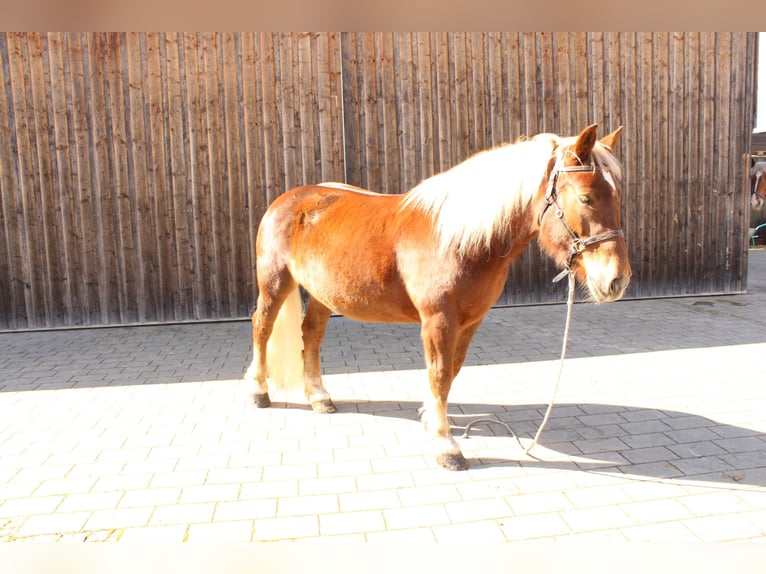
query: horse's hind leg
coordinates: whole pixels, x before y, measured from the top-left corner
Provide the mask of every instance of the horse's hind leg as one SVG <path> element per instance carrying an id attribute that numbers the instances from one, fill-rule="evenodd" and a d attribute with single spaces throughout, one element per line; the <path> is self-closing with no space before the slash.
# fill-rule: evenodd
<path id="1" fill-rule="evenodd" d="M 265 408 L 271 406 L 267 383 L 266 346 L 277 314 L 270 299 L 259 295 L 256 308 L 252 315 L 253 345 L 253 356 L 252 361 L 245 374 L 245 380 L 255 380 L 255 389 L 252 395 L 253 401 L 258 408 Z"/>
<path id="2" fill-rule="evenodd" d="M 315 412 L 331 413 L 336 411 L 336 407 L 322 383 L 321 376 L 320 353 L 320 346 L 325 334 L 326 326 L 332 311 L 326 307 L 312 296 L 309 301 L 307 311 L 302 326 L 304 346 L 304 388 L 307 399 Z"/>
<path id="3" fill-rule="evenodd" d="M 253 356 L 252 361 L 245 374 L 245 380 L 255 380 L 255 390 L 252 396 L 256 407 L 265 408 L 271 406 L 267 383 L 268 370 L 267 365 L 267 344 L 280 309 L 290 291 L 295 288 L 295 283 L 290 276 L 269 286 L 265 284 L 259 285 L 259 293 L 255 310 L 252 315 L 253 343 Z"/>

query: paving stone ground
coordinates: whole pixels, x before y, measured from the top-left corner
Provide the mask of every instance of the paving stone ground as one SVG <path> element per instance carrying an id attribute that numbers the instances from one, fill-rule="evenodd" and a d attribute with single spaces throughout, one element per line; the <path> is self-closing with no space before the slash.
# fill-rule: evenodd
<path id="1" fill-rule="evenodd" d="M 564 304 L 496 309 L 486 317 L 450 396 L 450 415 L 456 436 L 471 464 L 467 472 L 449 472 L 437 467 L 416 412 L 427 390 L 417 325 L 360 324 L 340 317 L 331 319 L 323 352 L 325 383 L 340 409 L 333 415 L 315 415 L 298 396 L 273 394 L 274 407 L 259 411 L 248 402 L 251 385 L 240 378 L 250 358 L 250 327 L 247 321 L 179 325 L 0 333 L 0 541 L 394 541 L 483 542 L 523 540 L 709 542 L 766 541 L 766 251 L 751 250 L 748 294 L 624 301 L 608 305 L 575 305 L 569 352 L 556 407 L 540 444 L 525 456 L 523 450 L 540 423 L 552 390 L 565 316 Z M 465 426 L 481 417 L 507 422 L 516 437 L 499 424 L 480 423 L 463 439 Z"/>

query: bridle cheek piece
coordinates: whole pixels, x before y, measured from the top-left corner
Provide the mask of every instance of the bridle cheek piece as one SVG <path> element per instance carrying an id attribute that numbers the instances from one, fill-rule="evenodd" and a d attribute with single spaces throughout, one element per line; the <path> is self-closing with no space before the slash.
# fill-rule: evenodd
<path id="1" fill-rule="evenodd" d="M 568 258 L 561 272 L 552 279 L 555 284 L 572 272 L 571 264 L 576 255 L 584 251 L 588 246 L 617 237 L 625 236 L 622 229 L 613 230 L 583 239 L 573 230 L 567 222 L 563 211 L 557 202 L 556 183 L 560 173 L 583 172 L 591 172 L 602 171 L 602 168 L 592 165 L 580 165 L 564 167 L 553 166 L 547 185 L 545 199 L 545 205 L 538 219 L 538 223 L 542 223 L 542 219 L 549 207 L 553 207 L 555 215 L 561 222 L 572 241 L 568 251 Z"/>

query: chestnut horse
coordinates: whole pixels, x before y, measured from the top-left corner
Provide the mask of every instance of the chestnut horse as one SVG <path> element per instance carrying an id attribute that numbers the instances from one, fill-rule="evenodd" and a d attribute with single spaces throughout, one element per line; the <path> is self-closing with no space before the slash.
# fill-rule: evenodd
<path id="1" fill-rule="evenodd" d="M 437 462 L 452 471 L 465 469 L 468 465 L 451 433 L 446 411 L 450 388 L 463 363 L 470 342 L 483 319 L 504 288 L 510 264 L 536 236 L 544 252 L 577 277 L 597 303 L 621 298 L 630 280 L 631 270 L 621 226 L 620 164 L 612 154 L 622 128 L 598 141 L 594 124 L 570 139 L 546 133 L 480 153 L 451 169 L 425 180 L 404 195 L 382 195 L 339 183 L 300 186 L 285 193 L 271 204 L 261 222 L 256 241 L 258 298 L 253 317 L 253 360 L 244 378 L 255 381 L 254 402 L 259 407 L 270 407 L 266 375 L 278 389 L 301 384 L 314 412 L 335 412 L 335 407 L 321 380 L 320 347 L 328 320 L 333 312 L 361 321 L 420 323 L 430 394 L 421 411 L 425 428 L 435 442 Z M 298 286 L 309 292 L 308 306 L 304 318 Z"/>

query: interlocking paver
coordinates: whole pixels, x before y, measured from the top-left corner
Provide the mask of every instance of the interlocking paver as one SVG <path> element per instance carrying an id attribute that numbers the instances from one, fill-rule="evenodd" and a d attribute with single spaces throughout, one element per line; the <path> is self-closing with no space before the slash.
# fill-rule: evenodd
<path id="1" fill-rule="evenodd" d="M 155 507 L 154 511 L 150 520 L 150 525 L 201 523 L 211 522 L 216 504 L 210 502 L 203 503 L 194 503 L 159 506 Z"/>
<path id="2" fill-rule="evenodd" d="M 241 520 L 239 521 L 215 522 L 211 523 L 193 524 L 189 526 L 185 540 L 193 542 L 222 542 L 226 543 L 247 542 L 251 542 L 254 524 L 254 520 Z"/>
<path id="3" fill-rule="evenodd" d="M 121 529 L 146 526 L 149 522 L 151 516 L 153 512 L 153 507 L 148 507 L 130 508 L 123 508 L 103 510 L 97 510 L 91 513 L 86 523 L 85 528 L 89 530 L 116 529 Z"/>
<path id="4" fill-rule="evenodd" d="M 567 541 L 766 541 L 766 389 L 756 376 L 766 368 L 766 251 L 751 251 L 750 293 L 744 295 L 633 301 L 575 307 L 568 356 L 556 407 L 542 440 L 529 457 L 501 425 L 476 425 L 469 440 L 459 436 L 467 423 L 485 416 L 505 421 L 525 445 L 541 421 L 555 376 L 565 309 L 560 305 L 491 310 L 470 348 L 466 364 L 452 387 L 449 415 L 457 440 L 472 464 L 467 472 L 451 473 L 437 467 L 416 412 L 427 390 L 418 325 L 359 324 L 341 317 L 331 318 L 323 350 L 325 383 L 339 407 L 335 415 L 314 415 L 299 393 L 273 393 L 273 409 L 258 410 L 250 402 L 251 383 L 239 380 L 249 360 L 250 328 L 246 321 L 235 322 L 0 334 L 0 540 L 78 541 L 151 540 L 483 541 L 548 539 Z"/>

